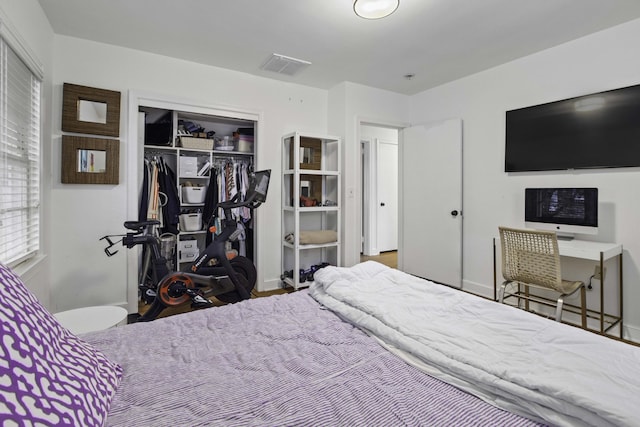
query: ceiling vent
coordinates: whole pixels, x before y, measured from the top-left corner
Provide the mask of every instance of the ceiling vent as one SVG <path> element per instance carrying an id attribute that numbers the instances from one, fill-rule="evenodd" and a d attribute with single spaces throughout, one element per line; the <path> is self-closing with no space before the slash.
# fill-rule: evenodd
<path id="1" fill-rule="evenodd" d="M 273 54 L 260 68 L 264 70 L 291 76 L 296 75 L 297 73 L 311 64 L 311 62 L 306 61 L 282 55 L 278 54 Z"/>

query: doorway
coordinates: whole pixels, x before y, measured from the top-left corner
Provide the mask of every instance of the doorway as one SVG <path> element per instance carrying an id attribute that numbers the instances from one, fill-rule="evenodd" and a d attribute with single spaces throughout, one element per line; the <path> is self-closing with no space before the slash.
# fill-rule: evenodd
<path id="1" fill-rule="evenodd" d="M 387 258 L 394 257 L 393 264 L 397 264 L 396 257 L 398 246 L 398 143 L 399 129 L 395 128 L 363 123 L 360 127 L 361 147 L 361 172 L 362 204 L 361 254 L 365 257 L 375 257 L 387 252 Z"/>
<path id="2" fill-rule="evenodd" d="M 370 132 L 392 129 L 396 133 L 398 142 L 398 250 L 395 254 L 398 270 L 455 287 L 461 287 L 462 283 L 462 119 L 449 119 L 420 125 L 400 124 L 382 124 L 371 121 L 360 120 L 358 124 L 359 138 L 362 148 L 362 174 L 361 227 L 360 261 L 380 254 L 376 243 L 365 237 L 377 234 L 377 208 L 374 189 L 376 178 L 373 157 L 377 152 L 372 149 L 375 138 L 386 139 Z"/>

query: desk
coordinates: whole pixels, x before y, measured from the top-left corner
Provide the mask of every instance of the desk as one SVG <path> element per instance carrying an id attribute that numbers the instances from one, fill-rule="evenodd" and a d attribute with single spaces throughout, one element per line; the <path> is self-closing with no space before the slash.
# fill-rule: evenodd
<path id="1" fill-rule="evenodd" d="M 127 310 L 121 307 L 115 306 L 91 306 L 55 313 L 54 316 L 63 326 L 75 334 L 79 334 L 107 329 L 118 325 L 125 322 L 128 314 Z"/>
<path id="2" fill-rule="evenodd" d="M 566 240 L 558 239 L 558 248 L 561 256 L 594 261 L 599 262 L 600 277 L 604 277 L 604 262 L 615 257 L 618 257 L 619 289 L 619 312 L 618 316 L 607 315 L 604 311 L 604 281 L 600 280 L 600 310 L 597 312 L 600 324 L 599 332 L 603 334 L 619 323 L 620 338 L 623 338 L 623 252 L 622 244 L 608 243 L 588 241 L 576 239 L 570 240 Z M 493 259 L 494 257 L 494 300 L 497 300 L 496 291 L 497 287 L 496 258 L 496 240 L 494 237 Z M 612 318 L 611 324 L 605 328 L 605 317 Z"/>

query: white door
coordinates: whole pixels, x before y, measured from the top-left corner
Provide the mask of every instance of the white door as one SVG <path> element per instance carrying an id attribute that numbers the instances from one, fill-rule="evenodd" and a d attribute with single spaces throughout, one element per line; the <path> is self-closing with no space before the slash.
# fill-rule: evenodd
<path id="1" fill-rule="evenodd" d="M 380 252 L 395 250 L 398 248 L 398 148 L 397 144 L 378 140 L 377 173 L 377 247 Z"/>
<path id="2" fill-rule="evenodd" d="M 408 273 L 459 288 L 462 284 L 462 120 L 452 119 L 436 124 L 415 126 L 403 129 L 400 144 L 401 167 L 400 204 L 400 239 L 398 253 L 398 267 Z"/>

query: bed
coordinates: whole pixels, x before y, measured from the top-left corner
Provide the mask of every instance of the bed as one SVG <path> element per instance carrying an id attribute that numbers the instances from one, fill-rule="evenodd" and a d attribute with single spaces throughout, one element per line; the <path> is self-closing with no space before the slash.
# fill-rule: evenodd
<path id="1" fill-rule="evenodd" d="M 640 406 L 640 349 L 415 277 L 370 261 L 350 268 L 327 267 L 316 273 L 314 285 L 308 290 L 268 297 L 77 336 L 62 328 L 8 269 L 0 268 L 2 345 L 0 421 L 33 419 L 44 425 L 164 426 L 365 425 L 453 425 L 457 426 L 486 425 L 532 426 L 539 425 L 639 425 L 640 417 L 635 409 Z"/>

